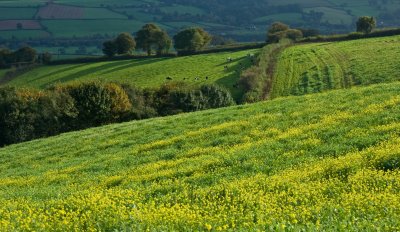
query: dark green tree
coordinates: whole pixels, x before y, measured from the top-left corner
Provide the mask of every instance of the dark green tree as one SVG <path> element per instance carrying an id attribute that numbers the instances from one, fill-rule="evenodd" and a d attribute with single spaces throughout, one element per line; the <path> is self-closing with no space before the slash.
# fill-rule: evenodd
<path id="1" fill-rule="evenodd" d="M 52 54 L 48 52 L 44 52 L 46 53 L 42 53 L 38 55 L 38 61 L 43 64 L 47 64 L 51 62 L 52 56 Z"/>
<path id="2" fill-rule="evenodd" d="M 161 30 L 163 31 L 158 31 L 154 33 L 155 41 L 156 45 L 157 55 L 167 54 L 172 46 L 172 41 L 168 34 L 165 31 Z"/>
<path id="3" fill-rule="evenodd" d="M 102 50 L 105 55 L 109 57 L 112 57 L 116 55 L 117 53 L 117 46 L 115 42 L 111 40 L 107 41 L 103 43 L 103 48 Z"/>
<path id="4" fill-rule="evenodd" d="M 203 49 L 210 43 L 212 38 L 204 29 L 200 28 L 189 28 L 179 32 L 178 34 L 174 36 L 174 40 L 175 48 L 179 51 L 184 51 L 193 52 L 198 51 Z"/>
<path id="5" fill-rule="evenodd" d="M 363 16 L 359 18 L 356 25 L 357 27 L 357 32 L 362 32 L 366 34 L 370 33 L 376 26 L 376 21 L 374 17 L 364 16 Z"/>
<path id="6" fill-rule="evenodd" d="M 117 53 L 121 55 L 124 54 L 129 54 L 134 50 L 136 46 L 136 42 L 134 38 L 128 33 L 121 33 L 115 40 L 114 42 L 116 46 L 117 52 Z"/>
<path id="7" fill-rule="evenodd" d="M 15 52 L 14 53 L 16 61 L 17 62 L 35 62 L 37 54 L 36 50 L 30 47 L 27 46 L 19 49 Z"/>
<path id="8" fill-rule="evenodd" d="M 271 43 L 275 43 L 279 42 L 282 39 L 287 38 L 292 40 L 296 40 L 303 37 L 303 34 L 301 30 L 296 29 L 292 29 L 287 25 L 283 23 L 279 22 L 274 22 L 270 27 L 267 33 L 267 42 Z"/>
<path id="9" fill-rule="evenodd" d="M 6 48 L 2 48 L 4 49 L 0 49 L 0 67 L 3 67 L 13 62 L 14 62 L 14 55 L 12 51 Z"/>
<path id="10" fill-rule="evenodd" d="M 290 29 L 286 31 L 286 38 L 288 38 L 292 40 L 296 40 L 302 38 L 303 38 L 303 34 L 301 30 L 295 29 Z"/>
<path id="11" fill-rule="evenodd" d="M 161 54 L 168 51 L 170 49 L 172 42 L 167 33 L 159 27 L 156 25 L 152 23 L 143 26 L 136 34 L 136 39 L 138 47 L 139 48 L 145 51 L 150 56 L 154 48 L 157 52 L 157 54 Z"/>
<path id="12" fill-rule="evenodd" d="M 289 29 L 289 26 L 281 22 L 274 22 L 270 27 L 268 31 L 268 34 L 273 34 L 279 32 L 285 31 Z"/>

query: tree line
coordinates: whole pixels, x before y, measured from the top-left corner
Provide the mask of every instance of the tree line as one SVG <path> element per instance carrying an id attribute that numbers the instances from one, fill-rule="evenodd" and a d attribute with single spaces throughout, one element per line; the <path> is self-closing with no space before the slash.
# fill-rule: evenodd
<path id="1" fill-rule="evenodd" d="M 17 50 L 13 51 L 7 48 L 0 48 L 0 68 L 8 68 L 12 65 L 32 64 L 37 62 L 42 63 L 47 63 L 51 61 L 51 54 L 46 52 L 46 53 L 37 54 L 39 53 L 34 49 L 28 46 L 25 46 Z"/>
<path id="2" fill-rule="evenodd" d="M 118 55 L 131 54 L 136 49 L 140 49 L 146 52 L 149 56 L 154 53 L 158 55 L 167 54 L 172 47 L 172 42 L 179 55 L 179 53 L 200 51 L 209 45 L 212 40 L 212 36 L 202 28 L 197 27 L 184 29 L 178 33 L 171 39 L 167 32 L 156 25 L 151 23 L 145 25 L 137 32 L 135 37 L 128 33 L 122 33 L 113 40 L 109 40 L 103 43 L 103 52 L 106 56 L 111 57 Z"/>
<path id="3" fill-rule="evenodd" d="M 142 89 L 126 84 L 108 83 L 94 81 L 90 82 L 78 82 L 53 86 L 43 91 L 31 89 L 18 89 L 14 87 L 0 87 L 0 147 L 11 144 L 59 134 L 65 132 L 79 130 L 108 124 L 175 114 L 228 106 L 235 104 L 229 91 L 216 85 L 189 86 L 185 83 L 173 82 L 151 89 Z"/>

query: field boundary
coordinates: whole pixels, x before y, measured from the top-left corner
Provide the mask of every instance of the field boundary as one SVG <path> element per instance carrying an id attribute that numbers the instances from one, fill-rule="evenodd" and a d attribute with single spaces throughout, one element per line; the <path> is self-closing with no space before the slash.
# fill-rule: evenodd
<path id="1" fill-rule="evenodd" d="M 258 43 L 254 44 L 243 44 L 236 47 L 214 48 L 209 49 L 202 51 L 197 52 L 179 53 L 170 53 L 162 55 L 151 56 L 143 55 L 129 55 L 113 57 L 111 58 L 103 56 L 99 57 L 87 57 L 72 59 L 63 59 L 50 62 L 49 65 L 73 64 L 86 63 L 102 62 L 109 61 L 134 60 L 139 60 L 153 58 L 162 58 L 181 57 L 197 55 L 216 53 L 229 52 L 233 52 L 260 48 L 264 47 L 267 43 Z"/>
<path id="2" fill-rule="evenodd" d="M 295 42 L 298 44 L 307 43 L 311 43 L 332 42 L 339 42 L 356 40 L 373 38 L 388 37 L 393 36 L 400 35 L 400 28 L 396 28 L 394 29 L 388 29 L 375 31 L 368 34 L 361 33 L 357 32 L 347 34 L 343 34 L 327 36 L 320 35 L 315 37 L 309 37 L 301 39 Z"/>
<path id="3" fill-rule="evenodd" d="M 269 99 L 270 96 L 269 96 L 272 89 L 273 88 L 274 76 L 277 67 L 279 55 L 286 49 L 289 47 L 293 46 L 293 43 L 288 43 L 278 47 L 271 51 L 272 56 L 270 56 L 271 58 L 268 62 L 268 64 L 266 70 L 266 80 L 263 87 L 262 95 L 262 99 Z"/>

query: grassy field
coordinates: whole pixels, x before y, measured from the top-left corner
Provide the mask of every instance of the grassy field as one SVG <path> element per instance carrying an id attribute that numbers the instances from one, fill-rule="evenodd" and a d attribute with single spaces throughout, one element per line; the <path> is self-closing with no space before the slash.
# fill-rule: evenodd
<path id="1" fill-rule="evenodd" d="M 400 230 L 400 155 L 400 82 L 298 97 L 282 98 L 262 103 L 121 124 L 92 129 L 7 147 L 0 150 L 0 230 L 6 231 L 91 230 L 114 231 L 215 231 L 221 230 L 238 231 L 395 231 Z"/>
<path id="2" fill-rule="evenodd" d="M 240 90 L 233 87 L 239 78 L 240 62 L 244 67 L 248 67 L 252 64 L 247 54 L 251 53 L 257 53 L 259 50 L 248 50 L 244 51 L 220 53 L 173 58 L 153 58 L 142 60 L 132 60 L 94 63 L 90 64 L 83 64 L 47 66 L 37 68 L 32 71 L 20 76 L 9 83 L 10 85 L 43 88 L 55 83 L 77 80 L 89 80 L 96 79 L 134 84 L 141 87 L 153 87 L 158 86 L 166 82 L 166 77 L 171 77 L 175 81 L 183 81 L 194 84 L 215 83 L 222 85 L 230 89 L 235 97 L 240 97 Z M 233 62 L 227 62 L 228 57 L 232 58 Z M 223 66 L 228 66 L 227 71 Z M 197 76 L 200 80 L 195 80 Z"/>
<path id="3" fill-rule="evenodd" d="M 330 43 L 317 43 L 293 46 L 285 50 L 280 56 L 274 78 L 271 97 L 291 95 L 298 95 L 319 92 L 331 89 L 346 88 L 356 85 L 367 85 L 375 83 L 388 82 L 396 81 L 400 80 L 400 65 L 399 61 L 400 53 L 400 36 L 369 39 Z"/>
<path id="4" fill-rule="evenodd" d="M 122 32 L 131 32 L 139 30 L 145 23 L 134 20 L 121 20 L 117 19 L 115 20 L 105 19 L 103 20 L 43 20 L 42 23 L 45 26 L 56 36 L 61 37 L 69 37 L 78 36 L 76 37 L 88 36 L 96 34 L 107 34 L 111 36 L 115 36 Z"/>

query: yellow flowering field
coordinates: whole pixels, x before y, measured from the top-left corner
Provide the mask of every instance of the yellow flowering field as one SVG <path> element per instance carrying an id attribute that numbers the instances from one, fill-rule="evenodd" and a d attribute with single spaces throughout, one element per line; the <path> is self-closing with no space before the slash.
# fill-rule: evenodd
<path id="1" fill-rule="evenodd" d="M 101 127 L 11 146 L 0 149 L 0 231 L 400 231 L 400 82 L 298 97 L 279 98 L 272 101 L 148 120 Z"/>

